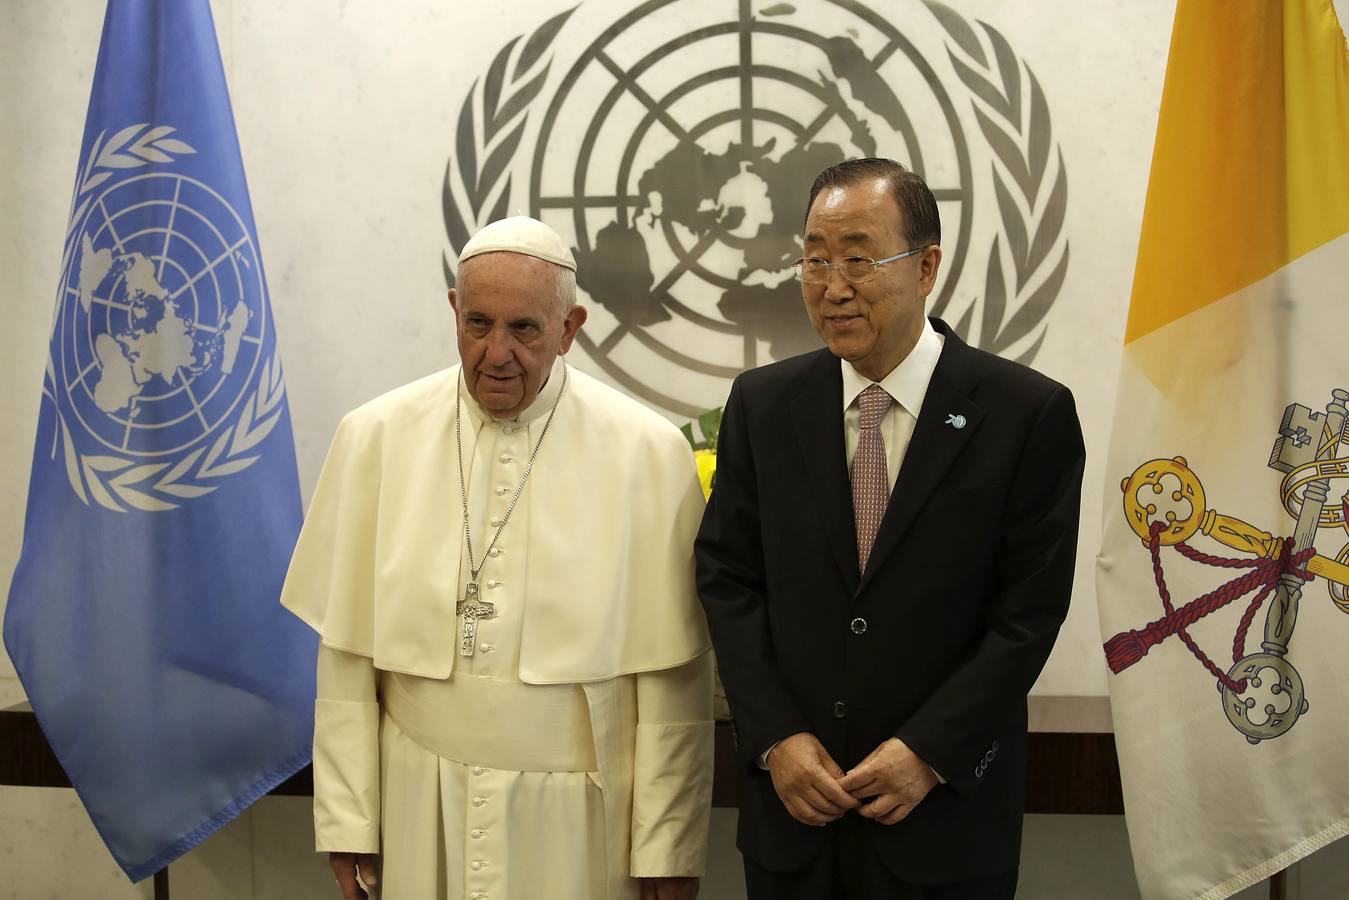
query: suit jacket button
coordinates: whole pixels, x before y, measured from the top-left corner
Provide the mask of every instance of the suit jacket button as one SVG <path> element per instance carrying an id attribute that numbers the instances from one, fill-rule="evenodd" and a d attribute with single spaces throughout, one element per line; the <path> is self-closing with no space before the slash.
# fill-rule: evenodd
<path id="1" fill-rule="evenodd" d="M 858 617 L 851 620 L 850 626 L 852 633 L 860 635 L 865 633 L 868 627 L 868 624 L 864 618 Z"/>
<path id="2" fill-rule="evenodd" d="M 836 701 L 833 705 L 833 714 L 835 718 L 841 719 L 845 717 L 847 711 L 846 704 L 842 701 Z"/>

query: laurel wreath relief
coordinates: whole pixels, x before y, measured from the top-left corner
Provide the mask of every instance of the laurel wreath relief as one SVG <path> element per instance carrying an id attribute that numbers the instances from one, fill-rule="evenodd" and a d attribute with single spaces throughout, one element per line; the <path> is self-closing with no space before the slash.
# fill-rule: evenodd
<path id="1" fill-rule="evenodd" d="M 519 51 L 508 82 L 507 73 L 512 54 L 523 35 L 515 37 L 496 54 L 481 84 L 475 79 L 460 110 L 455 137 L 455 153 L 447 165 L 442 197 L 443 215 L 452 249 L 457 254 L 479 227 L 507 216 L 512 180 L 507 171 L 522 138 L 530 105 L 543 88 L 553 58 L 543 58 L 576 6 L 545 21 L 528 38 Z M 447 286 L 455 286 L 455 274 L 447 256 L 441 260 Z M 458 162 L 457 184 L 453 167 Z"/>
<path id="2" fill-rule="evenodd" d="M 973 26 L 955 11 L 935 0 L 925 3 L 949 36 L 948 55 L 958 77 L 971 93 L 971 103 L 977 123 L 997 161 L 990 166 L 1003 232 L 994 237 L 989 256 L 977 346 L 998 354 L 1024 343 L 1038 330 L 1038 335 L 1014 359 L 1027 363 L 1037 354 L 1047 332 L 1043 322 L 1065 279 L 1069 254 L 1067 239 L 1056 249 L 1065 222 L 1067 186 L 1061 150 L 1050 173 L 1052 134 L 1048 107 L 1043 90 L 1029 67 L 1025 67 L 1026 84 L 1023 92 L 1022 67 L 1004 36 L 986 23 L 978 22 L 992 52 L 992 61 Z M 975 305 L 971 305 L 954 329 L 962 338 L 969 339 Z M 1012 272 L 1004 272 L 1004 236 Z"/>
<path id="3" fill-rule="evenodd" d="M 216 437 L 209 447 L 202 446 L 175 462 L 138 463 L 134 459 L 108 454 L 82 454 L 77 449 L 56 392 L 58 382 L 53 355 L 48 355 L 43 392 L 57 413 L 58 426 L 50 453 L 63 452 L 66 474 L 73 490 L 85 506 L 92 501 L 107 509 L 123 513 L 132 509 L 151 512 L 175 509 L 183 502 L 213 492 L 218 486 L 212 482 L 241 471 L 256 462 L 260 455 L 246 455 L 270 433 L 283 413 L 284 383 L 280 359 L 275 349 L 262 366 L 257 389 L 243 404 L 239 418 Z M 93 191 L 120 170 L 173 162 L 176 156 L 197 152 L 185 142 L 171 136 L 175 128 L 140 123 L 121 129 L 105 141 L 106 132 L 99 133 L 75 186 L 62 266 L 63 292 L 75 246 L 75 231 L 94 199 Z"/>
<path id="4" fill-rule="evenodd" d="M 995 158 L 990 167 L 1002 232 L 992 238 L 981 304 L 971 304 L 954 328 L 967 341 L 977 327 L 976 346 L 1026 363 L 1036 357 L 1047 332 L 1046 317 L 1064 283 L 1069 259 L 1068 240 L 1060 240 L 1065 223 L 1067 183 L 1061 150 L 1056 153 L 1046 97 L 1034 74 L 1017 58 L 1005 37 L 982 20 L 974 25 L 939 0 L 923 0 L 947 35 L 947 51 L 956 75 L 970 93 L 974 117 Z M 508 168 L 523 136 L 529 106 L 541 91 L 552 59 L 542 59 L 574 8 L 549 19 L 527 38 L 508 80 L 507 69 L 522 34 L 498 51 L 482 84 L 475 80 L 461 108 L 455 135 L 455 153 L 447 165 L 442 197 L 443 215 L 452 249 L 457 253 L 480 226 L 506 215 L 512 186 Z M 452 288 L 456 281 L 448 255 L 441 258 L 446 282 Z"/>

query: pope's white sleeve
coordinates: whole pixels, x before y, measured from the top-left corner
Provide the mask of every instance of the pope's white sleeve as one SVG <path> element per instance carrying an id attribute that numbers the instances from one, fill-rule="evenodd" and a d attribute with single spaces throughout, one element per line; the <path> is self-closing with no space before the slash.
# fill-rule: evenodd
<path id="1" fill-rule="evenodd" d="M 634 775 L 631 871 L 632 877 L 701 876 L 705 867 L 713 774 L 713 727 L 712 715 L 713 665 L 710 651 L 677 668 L 637 674 L 637 729 Z"/>
<path id="2" fill-rule="evenodd" d="M 370 658 L 320 645 L 318 658 L 313 767 L 316 850 L 323 852 L 378 853 L 380 846 L 379 710 L 376 692 L 376 671 Z"/>

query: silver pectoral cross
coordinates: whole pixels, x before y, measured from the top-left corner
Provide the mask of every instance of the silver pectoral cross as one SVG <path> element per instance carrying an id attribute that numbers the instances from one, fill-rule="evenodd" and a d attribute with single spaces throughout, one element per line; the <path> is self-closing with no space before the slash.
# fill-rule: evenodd
<path id="1" fill-rule="evenodd" d="M 480 586 L 473 580 L 466 585 L 464 597 L 456 606 L 456 613 L 463 617 L 463 622 L 459 655 L 466 657 L 474 656 L 475 650 L 477 624 L 479 619 L 489 619 L 497 616 L 494 604 L 480 600 Z"/>

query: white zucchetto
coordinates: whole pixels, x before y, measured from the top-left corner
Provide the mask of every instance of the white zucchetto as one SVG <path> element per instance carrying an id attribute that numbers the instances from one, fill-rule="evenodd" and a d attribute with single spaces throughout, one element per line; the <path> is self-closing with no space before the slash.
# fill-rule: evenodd
<path id="1" fill-rule="evenodd" d="M 488 224 L 474 235 L 465 245 L 459 256 L 460 264 L 475 256 L 492 252 L 511 252 L 531 256 L 576 271 L 577 266 L 571 251 L 561 237 L 551 228 L 538 220 L 524 216 L 515 216 Z"/>

